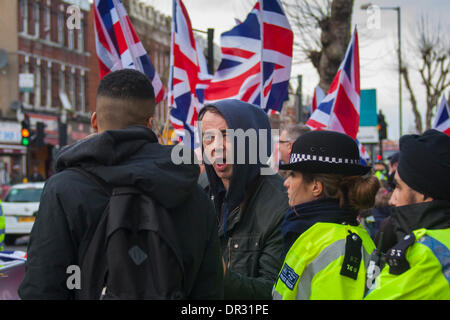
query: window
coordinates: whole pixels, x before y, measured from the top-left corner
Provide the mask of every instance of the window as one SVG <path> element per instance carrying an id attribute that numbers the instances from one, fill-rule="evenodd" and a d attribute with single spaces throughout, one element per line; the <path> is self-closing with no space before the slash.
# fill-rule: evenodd
<path id="1" fill-rule="evenodd" d="M 46 6 L 44 9 L 44 33 L 46 41 L 51 39 L 51 17 L 51 11 L 50 7 Z"/>
<path id="2" fill-rule="evenodd" d="M 85 51 L 84 50 L 84 22 L 82 19 L 80 22 L 80 27 L 77 32 L 78 32 L 78 50 L 81 52 Z"/>
<path id="3" fill-rule="evenodd" d="M 20 5 L 20 9 L 22 21 L 22 32 L 25 34 L 29 33 L 28 32 L 28 1 L 26 0 L 21 0 Z"/>
<path id="4" fill-rule="evenodd" d="M 51 108 L 52 104 L 52 80 L 51 76 L 52 74 L 51 70 L 52 66 L 51 62 L 48 62 L 47 68 L 46 71 L 46 106 L 47 108 Z"/>
<path id="5" fill-rule="evenodd" d="M 38 38 L 40 34 L 40 10 L 38 1 L 33 3 L 34 19 L 34 33 L 36 38 Z"/>
<path id="6" fill-rule="evenodd" d="M 74 31 L 73 29 L 69 29 L 68 32 L 68 48 L 71 50 L 75 49 L 74 48 Z"/>
<path id="7" fill-rule="evenodd" d="M 79 98 L 80 104 L 80 110 L 83 114 L 84 113 L 86 112 L 85 97 L 85 78 L 84 71 L 81 71 L 80 76 L 80 88 L 79 92 L 80 94 Z"/>
<path id="8" fill-rule="evenodd" d="M 73 108 L 76 108 L 76 100 L 75 92 L 76 94 L 75 85 L 75 71 L 73 68 L 70 74 L 69 81 L 70 99 L 71 104 Z"/>
<path id="9" fill-rule="evenodd" d="M 25 73 L 29 73 L 30 72 L 29 57 L 30 56 L 25 56 L 24 58 L 23 71 L 21 72 Z M 25 92 L 23 98 L 24 96 L 24 103 L 29 104 L 30 102 L 30 92 Z"/>
<path id="10" fill-rule="evenodd" d="M 64 66 L 61 66 L 61 69 L 59 75 L 59 91 L 61 92 L 65 92 L 65 70 Z"/>
<path id="11" fill-rule="evenodd" d="M 31 187 L 29 188 L 12 188 L 9 192 L 7 196 L 4 201 L 7 202 L 39 202 L 43 189 L 42 187 L 35 188 Z"/>
<path id="12" fill-rule="evenodd" d="M 40 107 L 41 103 L 41 63 L 40 59 L 37 59 L 36 61 L 35 70 L 35 74 L 34 78 L 35 78 L 34 102 L 34 106 L 36 107 Z"/>
<path id="13" fill-rule="evenodd" d="M 65 27 L 64 20 L 64 16 L 62 12 L 58 12 L 58 43 L 62 45 L 64 45 L 64 33 Z"/>

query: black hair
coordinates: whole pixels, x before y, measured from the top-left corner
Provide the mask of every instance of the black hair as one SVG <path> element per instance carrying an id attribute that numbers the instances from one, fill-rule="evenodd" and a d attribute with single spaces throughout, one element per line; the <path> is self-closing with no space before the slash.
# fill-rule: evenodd
<path id="1" fill-rule="evenodd" d="M 130 69 L 124 69 L 116 71 L 110 73 L 103 78 L 100 83 L 97 92 L 97 96 L 110 97 L 108 98 L 133 99 L 137 99 L 146 100 L 155 98 L 153 86 L 146 75 L 136 70 Z"/>
<path id="2" fill-rule="evenodd" d="M 210 112 L 221 115 L 223 117 L 222 113 L 220 112 L 218 108 L 211 104 L 204 106 L 200 112 L 199 117 L 198 115 L 198 120 L 202 120 L 204 115 L 209 111 Z"/>

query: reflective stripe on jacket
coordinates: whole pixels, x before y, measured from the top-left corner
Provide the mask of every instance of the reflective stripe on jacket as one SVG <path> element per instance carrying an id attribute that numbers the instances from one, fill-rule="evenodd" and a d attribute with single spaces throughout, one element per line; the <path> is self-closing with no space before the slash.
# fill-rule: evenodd
<path id="1" fill-rule="evenodd" d="M 409 269 L 399 275 L 389 274 L 390 265 L 385 266 L 376 280 L 374 287 L 368 294 L 365 299 L 369 300 L 420 299 L 431 299 L 435 300 L 439 299 L 450 300 L 450 229 L 429 230 L 421 228 L 413 231 L 416 239 L 415 243 L 407 249 L 405 257 L 409 264 Z"/>
<path id="2" fill-rule="evenodd" d="M 372 252 L 376 247 L 365 229 L 361 226 L 354 226 L 329 223 L 316 223 L 299 237 L 292 246 L 287 254 L 273 291 L 273 298 L 279 300 L 334 299 L 363 299 L 366 287 L 366 269 Z M 346 251 L 346 244 L 349 231 L 359 236 L 362 240 L 361 253 L 361 260 L 356 269 L 356 280 L 347 276 L 341 275 L 341 271 Z"/>
<path id="3" fill-rule="evenodd" d="M 5 218 L 3 212 L 2 206 L 1 203 L 1 199 L 0 202 L 0 251 L 4 250 L 5 229 Z"/>

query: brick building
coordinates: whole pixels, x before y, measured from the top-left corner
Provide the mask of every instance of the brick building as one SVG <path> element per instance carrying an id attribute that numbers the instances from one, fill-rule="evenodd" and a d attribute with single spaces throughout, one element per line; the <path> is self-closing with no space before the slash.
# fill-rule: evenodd
<path id="1" fill-rule="evenodd" d="M 0 35 L 0 48 L 6 48 L 9 60 L 8 65 L 0 78 L 0 108 L 4 129 L 8 122 L 10 128 L 15 121 L 15 127 L 19 126 L 15 111 L 11 109 L 11 104 L 19 102 L 23 113 L 30 119 L 32 130 L 38 121 L 45 123 L 45 145 L 41 147 L 31 146 L 29 150 L 29 162 L 25 159 L 27 155 L 16 136 L 0 148 L 0 170 L 11 171 L 11 168 L 19 166 L 22 172 L 26 173 L 26 163 L 30 171 L 35 165 L 45 178 L 52 173 L 52 156 L 60 142 L 59 130 L 62 126 L 68 134 L 67 143 L 72 142 L 89 134 L 89 101 L 87 92 L 90 88 L 89 79 L 88 24 L 89 0 L 15 0 L 13 1 L 0 1 L 0 17 L 6 27 Z M 7 182 L 5 177 L 2 182 Z"/>
<path id="2" fill-rule="evenodd" d="M 70 144 L 87 136 L 92 130 L 90 126 L 90 113 L 95 110 L 96 90 L 100 80 L 95 45 L 95 36 L 93 20 L 93 5 L 87 0 L 0 0 L 0 49 L 7 53 L 8 63 L 0 71 L 0 184 L 9 183 L 13 167 L 19 167 L 23 175 L 37 167 L 42 176 L 47 177 L 52 174 L 52 161 L 63 136 L 67 135 L 66 143 Z M 135 29 L 166 89 L 169 76 L 171 28 L 171 17 L 165 15 L 138 0 L 122 0 Z M 21 145 L 20 119 L 17 115 L 17 107 L 29 117 L 33 130 L 38 122 L 45 123 L 45 145 L 39 148 L 33 145 L 28 148 Z M 160 130 L 168 119 L 169 109 L 166 100 L 157 105 L 155 117 Z M 195 34 L 196 39 L 205 47 L 207 43 L 203 34 Z M 217 68 L 220 59 L 220 48 L 215 46 L 215 63 Z M 79 18 L 79 26 L 73 18 L 77 13 Z M 75 12 L 71 10 L 75 6 L 80 10 Z"/>

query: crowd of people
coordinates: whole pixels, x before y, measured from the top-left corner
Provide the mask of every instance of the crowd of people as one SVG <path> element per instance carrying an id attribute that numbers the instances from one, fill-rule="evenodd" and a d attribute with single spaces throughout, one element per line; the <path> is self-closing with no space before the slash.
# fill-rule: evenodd
<path id="1" fill-rule="evenodd" d="M 285 300 L 332 299 L 450 299 L 450 193 L 447 185 L 450 175 L 450 137 L 435 130 L 426 131 L 423 135 L 406 135 L 400 138 L 400 152 L 391 158 L 386 179 L 378 180 L 372 167 L 361 164 L 358 146 L 348 135 L 330 131 L 311 131 L 303 125 L 294 125 L 281 130 L 280 143 L 281 164 L 279 173 L 267 174 L 267 163 L 259 159 L 250 162 L 251 144 L 246 140 L 240 144 L 236 136 L 229 134 L 233 130 L 270 130 L 269 119 L 262 109 L 239 100 L 225 100 L 205 106 L 199 114 L 203 164 L 189 163 L 173 164 L 172 147 L 159 144 L 152 130 L 152 118 L 155 107 L 153 90 L 146 76 L 134 70 L 120 70 L 109 74 L 102 79 L 97 92 L 97 104 L 90 123 L 97 133 L 61 150 L 56 158 L 56 173 L 47 180 L 29 243 L 25 277 L 18 290 L 22 299 L 143 298 L 230 299 L 280 299 Z M 81 288 L 68 286 L 67 266 L 81 266 Z M 146 277 L 145 272 L 159 278 L 151 290 L 131 284 Z M 270 140 L 256 134 L 257 153 L 270 153 Z M 92 251 L 99 233 L 103 232 L 102 251 Z M 164 213 L 155 225 L 146 220 L 143 212 L 152 218 Z M 87 258 L 94 267 L 98 262 L 100 272 L 85 267 Z M 129 211 L 120 222 L 111 214 Z M 114 259 L 114 247 L 122 260 Z M 140 203 L 148 203 L 153 209 L 143 208 Z M 123 274 L 117 278 L 118 268 Z M 187 146 L 182 152 L 191 152 Z"/>

